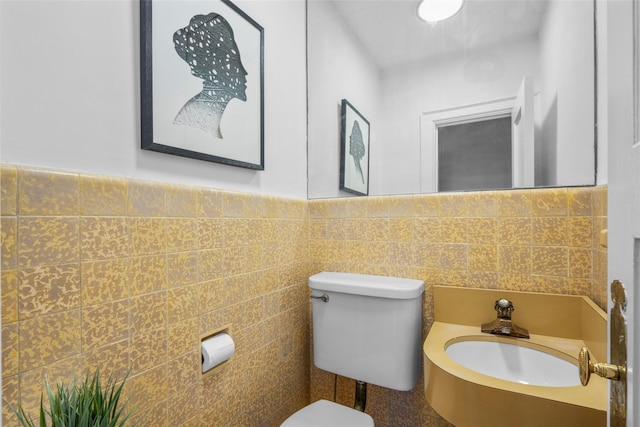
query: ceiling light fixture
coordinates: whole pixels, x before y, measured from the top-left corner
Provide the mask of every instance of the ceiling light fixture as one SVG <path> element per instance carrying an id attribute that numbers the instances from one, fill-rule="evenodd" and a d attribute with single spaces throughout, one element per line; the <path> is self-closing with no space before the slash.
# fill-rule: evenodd
<path id="1" fill-rule="evenodd" d="M 442 21 L 451 17 L 457 13 L 461 8 L 464 0 L 421 0 L 418 6 L 418 10 L 417 11 L 419 18 L 427 22 L 432 23 Z"/>

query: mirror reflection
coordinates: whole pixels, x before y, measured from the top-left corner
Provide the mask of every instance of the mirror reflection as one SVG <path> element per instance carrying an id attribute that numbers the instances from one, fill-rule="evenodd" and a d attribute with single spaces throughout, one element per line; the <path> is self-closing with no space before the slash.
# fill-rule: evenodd
<path id="1" fill-rule="evenodd" d="M 350 194 L 339 190 L 340 166 L 340 102 L 345 98 L 370 122 L 369 145 L 369 195 L 381 195 L 473 190 L 588 185 L 595 185 L 595 139 L 594 4 L 592 0 L 464 0 L 461 9 L 451 17 L 439 22 L 427 22 L 417 16 L 419 0 L 308 0 L 308 150 L 309 198 L 344 197 Z"/>

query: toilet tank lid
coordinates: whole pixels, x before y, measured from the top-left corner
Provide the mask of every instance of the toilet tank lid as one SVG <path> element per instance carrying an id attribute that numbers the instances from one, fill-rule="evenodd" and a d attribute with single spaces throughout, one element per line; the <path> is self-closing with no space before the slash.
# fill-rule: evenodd
<path id="1" fill-rule="evenodd" d="M 394 299 L 411 299 L 419 297 L 424 291 L 424 283 L 422 280 L 394 277 L 362 274 L 335 272 L 322 272 L 309 277 L 309 286 L 312 290 L 336 292 L 341 293 L 385 298 Z"/>

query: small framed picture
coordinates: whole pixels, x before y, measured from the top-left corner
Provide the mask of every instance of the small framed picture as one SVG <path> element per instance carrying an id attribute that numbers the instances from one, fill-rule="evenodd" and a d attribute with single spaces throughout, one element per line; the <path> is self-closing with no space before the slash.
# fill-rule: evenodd
<path id="1" fill-rule="evenodd" d="M 185 1 L 162 1 L 140 0 L 141 38 L 141 148 L 165 153 L 258 170 L 264 170 L 264 32 L 261 26 L 229 0 Z"/>
<path id="2" fill-rule="evenodd" d="M 368 195 L 369 189 L 369 153 L 370 125 L 367 119 L 352 105 L 344 98 L 341 104 L 341 154 L 340 177 L 340 189 L 358 195 Z"/>

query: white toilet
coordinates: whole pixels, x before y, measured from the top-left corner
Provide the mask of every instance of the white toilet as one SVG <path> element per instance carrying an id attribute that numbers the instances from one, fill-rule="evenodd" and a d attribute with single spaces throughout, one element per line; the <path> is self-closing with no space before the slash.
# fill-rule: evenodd
<path id="1" fill-rule="evenodd" d="M 412 279 L 370 275 L 330 272 L 323 272 L 309 277 L 312 299 L 314 363 L 318 368 L 363 382 L 402 391 L 414 389 L 421 371 L 421 338 L 423 281 Z M 298 411 L 285 420 L 281 427 L 307 427 L 322 426 L 341 427 L 374 427 L 373 419 L 366 413 L 326 400 L 319 400 Z"/>

